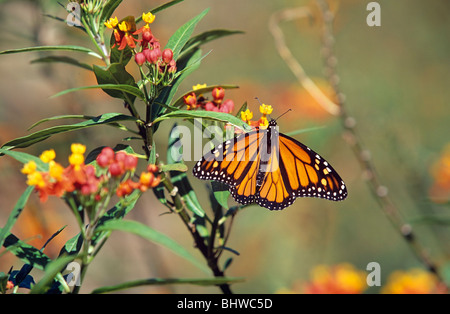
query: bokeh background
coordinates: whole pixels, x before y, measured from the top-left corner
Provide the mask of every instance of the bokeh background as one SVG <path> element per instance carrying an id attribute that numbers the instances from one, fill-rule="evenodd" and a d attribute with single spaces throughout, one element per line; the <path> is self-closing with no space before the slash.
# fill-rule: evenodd
<path id="1" fill-rule="evenodd" d="M 247 101 L 251 110 L 258 111 L 257 97 L 274 107 L 276 116 L 289 108 L 294 110 L 279 120 L 280 130 L 285 133 L 306 128 L 318 128 L 295 137 L 321 154 L 338 170 L 348 186 L 349 199 L 338 203 L 315 199 L 299 199 L 290 207 L 277 213 L 255 206 L 238 212 L 228 246 L 239 252 L 226 272 L 228 276 L 245 277 L 247 281 L 231 286 L 235 293 L 271 293 L 294 287 L 310 279 L 310 270 L 320 264 L 350 263 L 362 271 L 370 261 L 381 264 L 382 286 L 391 272 L 422 266 L 404 240 L 386 218 L 367 186 L 357 159 L 342 137 L 341 122 L 321 108 L 302 88 L 278 54 L 267 22 L 273 13 L 289 7 L 306 6 L 314 7 L 315 1 L 229 0 L 188 0 L 158 14 L 152 29 L 163 45 L 177 28 L 207 7 L 211 10 L 198 25 L 195 33 L 218 28 L 241 30 L 246 32 L 209 43 L 203 52 L 211 51 L 198 70 L 181 85 L 180 94 L 198 83 L 239 85 L 240 89 L 226 90 L 226 98 L 233 99 L 237 107 Z M 445 148 L 450 142 L 450 78 L 449 1 L 427 1 L 415 0 L 377 1 L 381 7 L 381 27 L 369 27 L 366 23 L 368 1 L 358 0 L 333 1 L 335 46 L 341 90 L 345 95 L 347 109 L 357 122 L 358 134 L 368 149 L 380 177 L 405 219 L 412 224 L 418 239 L 437 264 L 444 267 L 449 257 L 448 207 L 436 201 L 434 195 L 444 199 L 449 196 L 439 185 L 444 166 L 438 162 L 445 157 Z M 112 99 L 100 91 L 83 91 L 56 98 L 49 97 L 64 89 L 97 83 L 91 72 L 61 64 L 29 64 L 42 55 L 36 53 L 0 55 L 0 143 L 25 135 L 29 126 L 40 119 L 61 114 L 83 114 L 97 115 L 107 112 L 125 112 L 120 101 Z M 90 268 L 82 292 L 89 292 L 95 288 L 135 279 L 155 277 L 192 278 L 206 275 L 168 250 L 129 234 L 114 233 Z M 42 45 L 73 44 L 90 46 L 83 33 L 45 16 L 47 14 L 65 18 L 66 12 L 53 0 L 31 1 L 0 1 L 0 50 Z M 33 195 L 12 232 L 38 248 L 61 226 L 68 226 L 44 251 L 51 257 L 56 257 L 62 245 L 77 233 L 76 222 L 62 202 L 54 198 L 43 204 Z M 315 18 L 281 24 L 288 45 L 307 73 L 326 92 L 329 88 L 323 74 L 323 64 L 320 56 L 322 27 Z M 161 215 L 165 210 L 150 192 L 145 194 L 127 218 L 143 222 L 168 235 L 186 247 L 201 259 L 180 219 L 175 215 Z M 90 150 L 101 145 L 115 146 L 124 137 L 123 133 L 104 127 L 56 136 L 23 151 L 37 155 L 52 146 L 63 163 L 72 142 L 83 142 Z M 1 157 L 0 162 L 0 225 L 4 225 L 11 210 L 26 186 L 26 178 L 20 172 L 21 164 L 8 157 Z M 217 287 L 165 286 L 136 288 L 126 292 L 159 293 L 219 293 Z M 125 0 L 115 13 L 119 18 L 129 15 L 137 16 L 164 2 L 153 0 Z M 208 208 L 205 183 L 188 173 L 204 208 Z M 158 130 L 157 145 L 163 155 L 172 122 L 167 122 Z M 22 263 L 8 253 L 0 257 L 0 271 L 7 272 L 12 264 L 19 269 Z M 88 64 L 96 61 L 81 54 L 72 53 Z M 434 224 L 422 217 L 440 217 Z M 374 287 L 365 291 L 377 293 L 380 288 Z M 222 262 L 233 253 L 225 253 Z"/>

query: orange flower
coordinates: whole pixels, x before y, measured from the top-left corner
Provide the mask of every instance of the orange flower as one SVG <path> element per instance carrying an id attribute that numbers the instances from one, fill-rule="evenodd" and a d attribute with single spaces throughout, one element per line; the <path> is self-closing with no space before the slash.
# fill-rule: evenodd
<path id="1" fill-rule="evenodd" d="M 444 284 L 439 281 L 436 276 L 431 273 L 421 269 L 416 268 L 408 271 L 395 271 L 389 276 L 387 284 L 382 288 L 382 293 L 389 294 L 444 294 L 448 292 Z"/>
<path id="2" fill-rule="evenodd" d="M 128 46 L 131 48 L 135 48 L 136 46 L 135 42 L 140 42 L 132 36 L 136 29 L 135 18 L 131 16 L 126 18 L 119 23 L 117 17 L 111 18 L 104 24 L 106 27 L 114 30 L 115 44 L 114 42 L 113 49 L 118 43 L 119 45 L 118 50 L 123 50 Z"/>
<path id="3" fill-rule="evenodd" d="M 431 199 L 435 202 L 447 202 L 450 197 L 450 144 L 447 144 L 442 153 L 439 159 L 433 165 L 431 169 L 431 174 L 434 180 L 433 184 L 429 191 Z"/>
<path id="4" fill-rule="evenodd" d="M 311 273 L 311 281 L 304 285 L 304 292 L 310 294 L 360 294 L 367 288 L 366 281 L 366 274 L 364 271 L 358 270 L 351 264 L 344 263 L 329 267 L 322 265 L 316 266 Z"/>

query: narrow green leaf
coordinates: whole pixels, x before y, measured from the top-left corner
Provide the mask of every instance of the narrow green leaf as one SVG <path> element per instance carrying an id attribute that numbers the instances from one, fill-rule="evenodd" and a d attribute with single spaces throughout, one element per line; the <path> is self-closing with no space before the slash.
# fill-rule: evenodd
<path id="1" fill-rule="evenodd" d="M 132 233 L 150 241 L 156 243 L 165 247 L 169 249 L 176 254 L 184 258 L 191 263 L 207 273 L 211 272 L 204 264 L 200 262 L 188 251 L 183 247 L 172 239 L 166 235 L 159 232 L 150 227 L 136 221 L 125 220 L 115 221 L 110 221 L 106 222 L 103 226 L 99 227 L 97 231 L 103 232 L 104 231 L 114 231 L 114 230 L 127 232 Z"/>
<path id="2" fill-rule="evenodd" d="M 151 10 L 152 14 L 155 14 L 168 8 L 176 4 L 185 1 L 183 0 L 172 0 L 157 7 Z"/>
<path id="3" fill-rule="evenodd" d="M 176 61 L 182 49 L 191 36 L 198 22 L 208 13 L 209 9 L 205 9 L 205 10 L 182 26 L 172 35 L 167 44 L 165 48 L 171 48 L 174 54 L 173 57 Z"/>
<path id="4" fill-rule="evenodd" d="M 94 118 L 93 116 L 77 115 L 58 115 L 60 116 L 55 116 L 47 118 L 45 118 L 31 125 L 27 130 L 28 131 L 43 123 L 50 121 L 52 121 L 62 119 L 83 119 L 85 120 Z"/>
<path id="5" fill-rule="evenodd" d="M 164 171 L 174 171 L 185 172 L 189 169 L 188 168 L 185 164 L 178 163 L 176 164 L 172 164 L 162 165 L 161 170 Z"/>
<path id="6" fill-rule="evenodd" d="M 77 257 L 74 255 L 70 256 L 64 256 L 60 257 L 53 261 L 52 261 L 46 265 L 44 275 L 40 281 L 36 283 L 36 285 L 31 289 L 30 294 L 42 294 L 46 292 L 54 280 L 56 279 L 57 275 L 61 273 L 65 268 L 67 264 L 73 261 Z M 60 274 L 59 279 L 61 281 L 65 281 Z"/>
<path id="7" fill-rule="evenodd" d="M 39 171 L 48 171 L 48 164 L 44 163 L 40 158 L 30 154 L 22 152 L 14 151 L 9 150 L 0 148 L 0 155 L 3 154 L 7 155 L 11 157 L 24 164 L 33 161 L 36 163 L 36 170 Z"/>
<path id="8" fill-rule="evenodd" d="M 31 61 L 32 64 L 37 63 L 63 63 L 76 66 L 84 69 L 92 71 L 92 67 L 88 64 L 79 62 L 77 59 L 65 56 L 49 56 L 37 59 Z"/>
<path id="9" fill-rule="evenodd" d="M 141 99 L 145 100 L 145 96 L 144 95 L 139 88 L 133 86 L 121 84 L 99 84 L 101 85 L 96 85 L 80 87 L 73 88 L 62 91 L 52 96 L 51 97 L 51 98 L 55 98 L 69 93 L 83 90 L 96 89 L 109 90 L 107 91 L 114 90 L 119 91 L 139 97 Z M 118 95 L 122 97 L 115 97 L 116 98 L 122 98 L 123 96 L 120 92 L 120 94 L 115 93 L 116 96 Z"/>
<path id="10" fill-rule="evenodd" d="M 104 28 L 104 22 L 106 22 L 112 15 L 116 9 L 120 4 L 123 1 L 121 0 L 108 0 L 106 4 L 103 9 L 102 14 L 99 21 L 99 24 L 101 28 L 101 32 Z"/>
<path id="11" fill-rule="evenodd" d="M 4 241 L 3 246 L 10 252 L 20 259 L 25 263 L 30 265 L 30 266 L 38 269 L 43 270 L 48 263 L 52 261 L 50 258 L 38 249 L 22 241 L 13 234 L 9 233 L 6 237 Z"/>
<path id="12" fill-rule="evenodd" d="M 230 193 L 227 185 L 221 182 L 215 181 L 211 181 L 212 191 L 215 199 L 219 204 L 222 208 L 228 209 L 228 199 L 230 195 Z"/>
<path id="13" fill-rule="evenodd" d="M 192 279 L 178 278 L 154 278 L 131 281 L 112 286 L 107 286 L 96 289 L 90 293 L 96 294 L 107 293 L 127 289 L 135 287 L 151 285 L 157 285 L 180 284 L 186 284 L 204 286 L 208 286 L 226 284 L 241 282 L 245 280 L 244 278 L 224 277 L 217 277 L 213 278 L 196 278 Z"/>
<path id="14" fill-rule="evenodd" d="M 195 193 L 187 177 L 186 173 L 178 171 L 170 171 L 170 176 L 174 185 L 178 188 L 178 192 L 185 202 L 188 209 L 192 211 L 196 215 L 202 218 L 205 216 L 205 213 L 201 206 Z M 180 131 L 175 123 L 169 135 L 169 143 L 167 153 L 167 162 L 171 164 L 177 164 L 184 165 L 182 159 L 183 148 L 181 144 L 180 137 Z"/>
<path id="15" fill-rule="evenodd" d="M 34 187 L 33 186 L 29 186 L 21 196 L 14 207 L 5 225 L 0 231 L 0 247 L 3 246 L 6 237 L 10 232 L 10 231 L 17 220 L 19 216 L 23 210 L 25 205 L 34 189 Z"/>
<path id="16" fill-rule="evenodd" d="M 209 42 L 223 37 L 232 35 L 237 34 L 243 34 L 244 32 L 243 31 L 233 30 L 219 29 L 214 30 L 206 31 L 191 38 L 187 41 L 180 54 L 180 56 L 187 53 L 193 49 L 197 48 Z"/>
<path id="17" fill-rule="evenodd" d="M 74 124 L 66 125 L 61 125 L 52 127 L 35 132 L 26 136 L 15 139 L 8 142 L 3 145 L 2 148 L 10 150 L 16 148 L 24 148 L 29 146 L 33 144 L 44 140 L 56 134 L 68 132 L 85 128 L 106 124 L 114 125 L 117 121 L 136 121 L 136 118 L 127 115 L 116 113 L 107 113 L 91 119 Z"/>
<path id="18" fill-rule="evenodd" d="M 200 118 L 210 120 L 218 121 L 228 123 L 245 131 L 250 130 L 250 127 L 244 122 L 240 119 L 230 114 L 217 112 L 195 110 L 197 111 L 187 110 L 180 110 L 171 112 L 165 114 L 156 119 L 155 119 L 154 123 L 169 119 L 178 118 L 189 119 Z"/>
<path id="19" fill-rule="evenodd" d="M 26 52 L 43 51 L 68 51 L 81 52 L 86 53 L 95 57 L 102 59 L 102 57 L 93 51 L 91 49 L 80 46 L 70 45 L 61 45 L 59 46 L 42 46 L 30 47 L 14 49 L 6 50 L 0 52 L 0 56 L 2 54 L 10 54 Z"/>

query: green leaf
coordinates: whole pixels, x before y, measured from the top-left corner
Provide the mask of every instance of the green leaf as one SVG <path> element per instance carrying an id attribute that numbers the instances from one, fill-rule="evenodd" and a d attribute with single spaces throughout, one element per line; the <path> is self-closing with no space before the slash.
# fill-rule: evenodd
<path id="1" fill-rule="evenodd" d="M 209 42 L 223 37 L 232 35 L 237 34 L 243 34 L 243 31 L 233 30 L 219 29 L 214 30 L 206 31 L 191 38 L 187 41 L 180 54 L 180 57 L 185 54 L 189 52 L 193 49 L 197 48 Z"/>
<path id="2" fill-rule="evenodd" d="M 139 97 L 143 96 L 138 87 L 133 76 L 127 72 L 124 65 L 119 63 L 113 63 L 106 68 L 95 65 L 93 69 L 97 79 L 99 85 L 107 84 L 120 85 L 128 85 L 134 89 L 132 90 L 139 90 Z M 130 93 L 130 92 L 108 87 L 109 88 L 102 88 L 104 92 L 112 97 L 122 99 L 128 103 L 133 104 L 136 96 L 135 93 Z"/>
<path id="3" fill-rule="evenodd" d="M 185 45 L 191 36 L 198 22 L 208 13 L 209 9 L 205 9 L 205 10 L 182 26 L 172 35 L 167 44 L 165 48 L 171 48 L 174 54 L 173 57 L 176 61 L 182 49 Z"/>
<path id="4" fill-rule="evenodd" d="M 185 172 L 189 169 L 188 168 L 185 164 L 177 163 L 176 164 L 172 164 L 162 165 L 161 170 L 164 171 L 174 171 Z"/>
<path id="5" fill-rule="evenodd" d="M 114 207 L 107 211 L 107 213 L 100 218 L 97 228 L 101 228 L 105 223 L 112 221 L 118 221 L 122 219 L 134 208 L 142 193 L 137 188 L 134 192 L 127 196 L 123 200 L 116 203 Z M 93 239 L 93 244 L 95 244 L 101 239 L 109 236 L 110 231 L 105 232 L 96 234 Z M 98 231 L 96 228 L 96 232 Z"/>
<path id="6" fill-rule="evenodd" d="M 14 49 L 6 50 L 0 52 L 0 56 L 2 54 L 10 54 L 26 52 L 43 51 L 68 51 L 81 52 L 86 53 L 95 57 L 102 59 L 102 57 L 93 51 L 91 49 L 80 46 L 70 45 L 61 45 L 59 46 L 44 46 L 30 47 Z"/>
<path id="7" fill-rule="evenodd" d="M 43 270 L 47 264 L 51 262 L 51 259 L 40 250 L 22 241 L 13 234 L 9 233 L 6 237 L 4 241 L 3 245 L 6 249 L 24 262 L 28 264 L 32 267 Z"/>
<path id="8" fill-rule="evenodd" d="M 221 182 L 215 181 L 211 181 L 212 191 L 215 199 L 219 204 L 222 208 L 228 209 L 228 199 L 230 195 L 230 193 L 227 185 Z"/>
<path id="9" fill-rule="evenodd" d="M 170 174 L 171 179 L 174 185 L 178 188 L 178 192 L 185 202 L 188 209 L 192 211 L 196 215 L 202 218 L 205 216 L 205 213 L 201 206 L 195 193 L 187 177 L 186 173 L 177 171 L 171 171 Z M 171 164 L 177 164 L 184 165 L 182 159 L 182 148 L 180 138 L 180 132 L 176 123 L 172 129 L 169 135 L 169 142 L 167 154 L 167 162 Z"/>
<path id="10" fill-rule="evenodd" d="M 92 71 L 92 67 L 88 64 L 79 62 L 77 59 L 65 56 L 49 56 L 37 59 L 31 61 L 32 64 L 37 63 L 63 63 L 76 66 L 84 69 Z"/>
<path id="11" fill-rule="evenodd" d="M 33 144 L 44 140 L 56 134 L 68 132 L 81 129 L 105 124 L 109 124 L 113 125 L 119 121 L 136 121 L 136 118 L 127 115 L 116 113 L 107 113 L 91 119 L 74 124 L 66 125 L 61 125 L 52 127 L 35 132 L 26 136 L 15 139 L 8 142 L 3 145 L 2 148 L 10 150 L 16 148 L 24 148 L 29 146 Z"/>
<path id="12" fill-rule="evenodd" d="M 33 161 L 36 163 L 36 170 L 39 171 L 48 171 L 48 164 L 44 163 L 39 157 L 22 152 L 13 151 L 0 148 L 0 154 L 4 154 L 9 156 L 24 164 Z"/>
<path id="13" fill-rule="evenodd" d="M 58 279 L 61 283 L 66 285 L 64 279 L 60 273 L 66 268 L 67 264 L 73 261 L 77 257 L 74 255 L 70 256 L 64 256 L 60 257 L 53 261 L 52 261 L 46 265 L 44 275 L 40 281 L 36 283 L 36 285 L 31 289 L 30 294 L 42 294 L 46 292 L 57 276 L 59 277 Z"/>
<path id="14" fill-rule="evenodd" d="M 33 186 L 29 186 L 21 196 L 14 207 L 5 225 L 0 231 L 0 247 L 2 246 L 4 242 L 6 237 L 10 232 L 10 231 L 17 220 L 19 216 L 23 210 L 25 205 L 34 189 L 34 187 Z"/>
<path id="15" fill-rule="evenodd" d="M 140 98 L 146 100 L 144 95 L 139 88 L 133 86 L 121 84 L 102 84 L 98 85 L 94 85 L 90 86 L 78 87 L 66 90 L 58 93 L 50 97 L 54 98 L 73 92 L 83 90 L 95 89 L 100 88 L 112 96 L 111 90 L 120 91 L 124 92 L 125 94 L 129 94 Z M 116 93 L 116 97 L 118 94 L 119 96 L 114 98 L 123 98 L 123 93 Z"/>
<path id="16" fill-rule="evenodd" d="M 226 113 L 208 111 L 204 111 L 196 110 L 195 111 L 189 110 L 180 110 L 171 112 L 165 114 L 156 119 L 155 119 L 154 123 L 160 122 L 164 120 L 176 118 L 191 119 L 199 118 L 227 123 L 228 123 L 245 131 L 251 130 L 251 128 L 244 122 L 240 119 L 230 114 Z"/>
<path id="17" fill-rule="evenodd" d="M 191 263 L 207 273 L 209 273 L 209 269 L 202 263 L 200 262 L 193 256 L 183 247 L 172 239 L 165 235 L 143 224 L 136 221 L 125 220 L 115 221 L 107 221 L 103 226 L 99 227 L 97 231 L 114 231 L 114 230 L 127 232 L 132 233 L 150 241 L 156 243 L 165 247 L 169 249 L 176 254 L 184 258 Z"/>
<path id="18" fill-rule="evenodd" d="M 100 29 L 100 33 L 102 32 L 105 26 L 104 25 L 104 24 L 112 15 L 116 9 L 120 4 L 123 1 L 121 0 L 108 0 L 103 9 L 102 14 L 99 21 Z"/>
<path id="19" fill-rule="evenodd" d="M 206 286 L 226 284 L 239 282 L 243 282 L 245 278 L 221 277 L 216 277 L 214 278 L 196 278 L 192 279 L 178 278 L 154 278 L 131 281 L 112 286 L 107 286 L 96 289 L 91 293 L 95 294 L 113 292 L 115 291 L 127 289 L 140 286 L 155 285 L 182 284 L 189 284 L 193 285 Z"/>

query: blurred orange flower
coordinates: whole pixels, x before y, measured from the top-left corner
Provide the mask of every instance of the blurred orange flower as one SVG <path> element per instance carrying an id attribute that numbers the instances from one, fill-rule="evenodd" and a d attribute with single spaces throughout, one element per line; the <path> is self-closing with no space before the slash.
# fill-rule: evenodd
<path id="1" fill-rule="evenodd" d="M 366 279 L 367 272 L 356 269 L 353 265 L 346 263 L 331 266 L 319 265 L 314 268 L 311 273 L 311 281 L 307 283 L 303 286 L 304 293 L 311 294 L 360 294 L 367 288 Z"/>
<path id="2" fill-rule="evenodd" d="M 387 294 L 442 294 L 447 293 L 447 289 L 443 283 L 439 281 L 437 277 L 431 273 L 421 269 L 415 268 L 408 271 L 396 271 L 391 274 L 388 279 L 387 285 L 383 288 L 381 292 Z"/>
<path id="3" fill-rule="evenodd" d="M 439 159 L 435 162 L 431 168 L 431 174 L 434 180 L 433 184 L 429 191 L 430 198 L 435 202 L 447 202 L 450 197 L 450 144 L 447 144 L 442 153 Z"/>

